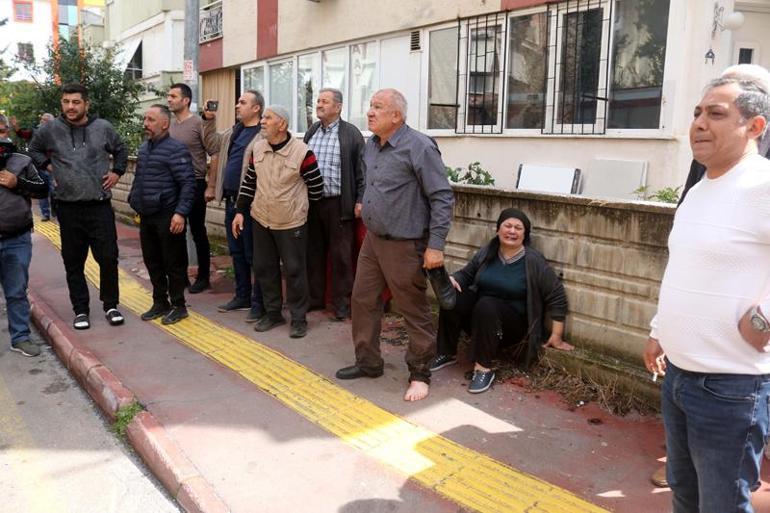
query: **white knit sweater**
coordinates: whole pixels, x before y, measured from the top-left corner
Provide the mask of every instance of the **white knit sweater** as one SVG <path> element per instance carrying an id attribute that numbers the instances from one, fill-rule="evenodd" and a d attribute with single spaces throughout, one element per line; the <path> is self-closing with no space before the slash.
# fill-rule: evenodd
<path id="1" fill-rule="evenodd" d="M 657 313 L 651 323 L 651 337 L 658 339 L 669 360 L 680 369 L 706 373 L 761 374 L 770 373 L 770 352 L 760 353 L 743 340 L 737 328 L 739 319 L 752 305 L 760 303 L 764 312 L 770 315 L 770 161 L 758 155 L 746 157 L 728 172 L 717 179 L 710 179 L 706 176 L 691 190 L 677 212 L 669 239 L 669 259 L 661 286 Z"/>

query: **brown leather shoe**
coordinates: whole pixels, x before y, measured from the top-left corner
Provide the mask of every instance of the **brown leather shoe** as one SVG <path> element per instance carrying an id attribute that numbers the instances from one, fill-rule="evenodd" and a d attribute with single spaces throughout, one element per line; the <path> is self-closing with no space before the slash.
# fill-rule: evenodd
<path id="1" fill-rule="evenodd" d="M 666 466 L 665 464 L 653 473 L 650 479 L 653 484 L 657 487 L 669 487 L 667 480 L 666 473 Z"/>

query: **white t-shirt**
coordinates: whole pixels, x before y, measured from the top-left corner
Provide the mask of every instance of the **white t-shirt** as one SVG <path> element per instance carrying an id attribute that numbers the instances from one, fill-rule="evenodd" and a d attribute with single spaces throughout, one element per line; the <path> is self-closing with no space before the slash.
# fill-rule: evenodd
<path id="1" fill-rule="evenodd" d="M 669 360 L 679 368 L 696 372 L 742 374 L 770 374 L 770 352 L 759 352 L 742 339 L 737 327 L 740 318 L 754 304 L 762 303 L 763 312 L 770 314 L 770 161 L 758 155 L 749 155 L 717 180 L 705 177 L 691 189 L 676 213 L 668 243 L 669 259 L 661 286 L 657 313 L 651 324 L 651 337 L 658 339 Z"/>

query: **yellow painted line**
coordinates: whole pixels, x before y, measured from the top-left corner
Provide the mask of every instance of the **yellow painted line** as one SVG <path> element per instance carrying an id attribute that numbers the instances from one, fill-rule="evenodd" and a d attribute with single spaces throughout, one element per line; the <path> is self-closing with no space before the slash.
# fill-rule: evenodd
<path id="1" fill-rule="evenodd" d="M 175 336 L 184 344 L 231 369 L 302 416 L 375 459 L 394 468 L 418 483 L 470 510 L 493 513 L 599 513 L 607 511 L 569 492 L 463 446 L 412 423 L 340 387 L 329 380 L 274 350 L 190 310 L 190 318 L 168 327 L 154 321 L 159 328 Z M 150 293 L 135 279 L 120 269 L 121 304 L 138 314 L 150 308 L 152 301 Z M 60 248 L 58 226 L 53 223 L 38 223 L 37 230 Z M 98 267 L 90 255 L 86 267 L 87 278 L 98 287 Z"/>
<path id="2" fill-rule="evenodd" d="M 0 471 L 7 465 L 11 468 L 9 473 L 4 473 L 3 481 L 12 488 L 5 491 L 6 500 L 14 495 L 14 490 L 25 503 L 23 511 L 31 513 L 49 513 L 61 510 L 61 502 L 51 488 L 51 483 L 46 482 L 45 463 L 38 453 L 37 444 L 31 435 L 26 423 L 16 407 L 16 402 L 12 397 L 2 376 L 0 375 L 0 432 L 0 445 L 5 446 L 0 452 Z"/>

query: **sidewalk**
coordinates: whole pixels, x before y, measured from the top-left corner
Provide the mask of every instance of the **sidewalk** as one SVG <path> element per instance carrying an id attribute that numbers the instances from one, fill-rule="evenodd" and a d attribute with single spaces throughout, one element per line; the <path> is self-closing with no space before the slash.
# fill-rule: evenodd
<path id="1" fill-rule="evenodd" d="M 591 404 L 570 411 L 556 393 L 528 393 L 512 384 L 499 384 L 486 394 L 470 395 L 465 390 L 464 364 L 435 373 L 430 398 L 414 404 L 402 401 L 407 375 L 402 346 L 383 343 L 386 375 L 376 380 L 337 381 L 333 372 L 353 361 L 349 323 L 330 322 L 324 313 L 310 313 L 308 337 L 290 340 L 286 326 L 258 335 L 244 320 L 246 312 L 218 313 L 215 307 L 232 297 L 232 284 L 219 275 L 212 291 L 187 296 L 192 318 L 170 327 L 141 322 L 137 314 L 150 306 L 149 283 L 142 263 L 137 228 L 119 224 L 122 310 L 127 319 L 124 326 L 113 328 L 102 318 L 97 289 L 92 288 L 92 329 L 78 332 L 71 328 L 72 316 L 61 259 L 53 242 L 59 237 L 54 223 L 38 223 L 30 282 L 37 321 L 53 320 L 54 346 L 81 348 L 85 357 L 70 361 L 71 370 L 88 382 L 90 392 L 106 396 L 100 404 L 108 410 L 135 396 L 146 409 L 129 428 L 129 437 L 154 471 L 188 511 L 277 512 L 409 512 L 506 511 L 651 513 L 670 511 L 670 491 L 653 487 L 648 481 L 664 453 L 662 428 L 659 418 L 613 417 Z M 757 512 L 770 512 L 770 488 L 766 485 L 754 496 Z M 87 275 L 98 282 L 98 268 L 90 263 Z M 118 381 L 106 390 L 102 385 L 111 382 L 110 371 Z"/>

